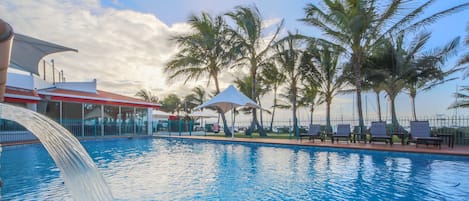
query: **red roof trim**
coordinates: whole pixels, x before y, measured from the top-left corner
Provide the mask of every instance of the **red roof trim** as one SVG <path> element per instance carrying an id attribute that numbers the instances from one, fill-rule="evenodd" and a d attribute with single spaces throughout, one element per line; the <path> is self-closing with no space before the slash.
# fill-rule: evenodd
<path id="1" fill-rule="evenodd" d="M 4 97 L 4 101 L 6 102 L 15 103 L 31 103 L 36 104 L 40 101 L 37 100 L 23 99 L 18 98 Z"/>
<path id="2" fill-rule="evenodd" d="M 52 95 L 51 100 L 58 101 L 74 102 L 83 103 L 95 104 L 114 105 L 125 106 L 136 107 L 153 108 L 157 109 L 161 107 L 159 106 L 149 105 L 145 104 L 131 103 L 127 103 L 111 101 L 95 100 L 80 98 L 63 97 L 57 96 L 53 96 Z"/>

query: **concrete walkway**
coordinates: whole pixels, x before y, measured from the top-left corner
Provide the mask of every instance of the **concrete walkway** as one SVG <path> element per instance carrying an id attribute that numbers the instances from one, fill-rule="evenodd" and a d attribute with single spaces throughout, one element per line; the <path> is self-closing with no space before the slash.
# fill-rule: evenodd
<path id="1" fill-rule="evenodd" d="M 416 147 L 415 144 L 406 145 L 402 145 L 399 143 L 395 143 L 391 146 L 388 144 L 377 142 L 371 144 L 367 143 L 348 143 L 344 141 L 337 143 L 332 144 L 330 140 L 323 142 L 319 140 L 315 140 L 314 143 L 306 139 L 302 140 L 302 141 L 294 139 L 283 139 L 261 138 L 240 138 L 220 137 L 198 136 L 158 136 L 156 137 L 169 138 L 184 138 L 188 139 L 209 140 L 226 141 L 247 142 L 290 145 L 307 146 L 327 147 L 369 150 L 389 151 L 402 152 L 420 153 L 441 154 L 450 155 L 469 156 L 469 146 L 455 145 L 454 148 L 450 148 L 446 143 L 441 144 L 441 149 L 432 145 L 427 146 L 423 145 L 419 145 L 419 147 Z"/>

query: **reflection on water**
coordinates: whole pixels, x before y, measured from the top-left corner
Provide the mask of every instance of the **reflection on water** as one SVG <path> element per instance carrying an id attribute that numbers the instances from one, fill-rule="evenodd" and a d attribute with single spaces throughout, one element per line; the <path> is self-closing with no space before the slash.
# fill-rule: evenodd
<path id="1" fill-rule="evenodd" d="M 446 200 L 463 200 L 469 196 L 469 182 L 458 178 L 469 178 L 469 158 L 455 157 L 363 151 L 350 151 L 342 149 L 312 148 L 298 148 L 287 146 L 262 146 L 246 143 L 211 142 L 173 139 L 122 139 L 105 141 L 89 141 L 82 143 L 90 153 L 109 182 L 115 196 L 120 200 Z M 19 150 L 6 149 L 3 155 L 9 155 Z M 60 188 L 60 184 L 56 184 L 52 178 L 49 187 Z M 2 177 L 9 177 L 2 172 Z"/>
<path id="2" fill-rule="evenodd" d="M 110 190 L 107 186 L 92 160 L 77 139 L 67 130 L 57 123 L 50 119 L 37 113 L 27 109 L 0 103 L 0 119 L 4 119 L 14 121 L 18 123 L 33 133 L 39 139 L 50 155 L 55 163 L 52 166 L 47 165 L 46 169 L 54 168 L 55 164 L 60 170 L 67 189 L 75 200 L 112 200 L 113 198 Z M 16 166 L 7 166 L 2 164 L 2 173 L 16 169 Z M 5 192 L 9 185 L 15 185 L 17 182 L 11 182 L 5 177 L 5 189 L 1 189 Z M 27 160 L 31 155 L 24 155 L 18 160 Z M 27 171 L 37 167 L 37 166 L 23 168 Z M 47 182 L 45 183 L 40 183 L 40 185 L 47 185 L 51 183 Z M 21 172 L 15 176 L 23 177 Z M 36 196 L 33 190 L 31 196 Z M 36 199 L 45 199 L 42 197 L 36 197 Z M 42 168 L 39 172 L 42 177 Z M 8 165 L 11 161 L 5 161 Z M 28 191 L 18 195 L 29 193 Z M 43 176 L 48 176 L 48 173 Z M 44 161 L 38 161 L 41 163 Z M 61 182 L 55 182 L 60 184 Z"/>

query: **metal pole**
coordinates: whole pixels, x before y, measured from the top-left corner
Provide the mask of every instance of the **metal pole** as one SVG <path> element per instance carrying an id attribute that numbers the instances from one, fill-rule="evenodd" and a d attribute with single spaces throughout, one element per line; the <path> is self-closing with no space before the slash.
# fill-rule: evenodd
<path id="1" fill-rule="evenodd" d="M 43 60 L 43 79 L 46 80 L 46 62 L 47 61 Z"/>
<path id="2" fill-rule="evenodd" d="M 51 59 L 52 67 L 52 71 L 53 79 L 52 77 L 53 83 L 54 85 L 55 83 L 55 63 L 53 59 Z"/>

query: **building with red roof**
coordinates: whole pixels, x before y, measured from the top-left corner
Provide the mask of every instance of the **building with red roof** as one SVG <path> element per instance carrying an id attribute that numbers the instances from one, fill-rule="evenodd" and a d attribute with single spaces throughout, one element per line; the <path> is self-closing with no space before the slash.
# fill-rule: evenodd
<path id="1" fill-rule="evenodd" d="M 10 67 L 20 70 L 16 72 L 8 72 L 6 85 L 5 102 L 32 110 L 45 115 L 60 123 L 69 130 L 76 136 L 85 136 L 128 135 L 140 134 L 144 135 L 151 134 L 152 110 L 160 108 L 160 104 L 147 102 L 141 99 L 135 98 L 101 90 L 98 90 L 96 79 L 85 82 L 66 82 L 59 72 L 59 77 L 57 80 L 55 74 L 52 80 L 47 80 L 45 75 L 46 69 L 50 67 L 53 74 L 56 70 L 53 65 L 46 68 L 45 61 L 43 61 L 43 77 L 41 77 L 38 64 L 40 60 L 28 61 L 32 58 L 42 59 L 45 55 L 62 51 L 69 51 L 74 49 L 68 48 L 37 39 L 22 35 L 19 35 L 19 37 L 15 36 Z M 36 46 L 41 44 L 45 47 L 33 48 L 29 46 Z M 44 51 L 46 48 L 51 48 L 50 52 Z M 35 48 L 41 50 L 40 52 L 34 52 Z M 31 56 L 35 54 L 39 55 Z"/>

